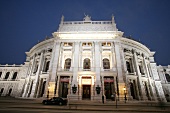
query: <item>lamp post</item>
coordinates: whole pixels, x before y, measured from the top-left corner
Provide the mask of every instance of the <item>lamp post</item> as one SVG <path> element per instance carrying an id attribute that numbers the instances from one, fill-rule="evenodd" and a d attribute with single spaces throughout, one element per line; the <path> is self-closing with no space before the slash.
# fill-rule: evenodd
<path id="1" fill-rule="evenodd" d="M 48 86 L 47 98 L 48 100 L 49 96 L 49 92 L 50 86 Z"/>
<path id="2" fill-rule="evenodd" d="M 125 104 L 127 99 L 126 96 L 126 88 L 125 87 L 123 88 L 125 97 L 124 96 L 125 102 Z"/>

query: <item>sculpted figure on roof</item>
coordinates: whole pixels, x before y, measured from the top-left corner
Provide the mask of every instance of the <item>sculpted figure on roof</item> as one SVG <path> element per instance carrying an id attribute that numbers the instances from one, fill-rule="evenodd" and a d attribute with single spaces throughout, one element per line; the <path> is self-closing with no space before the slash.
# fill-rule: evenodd
<path id="1" fill-rule="evenodd" d="M 88 15 L 84 15 L 86 16 L 82 19 L 85 21 L 91 21 L 91 17 Z"/>

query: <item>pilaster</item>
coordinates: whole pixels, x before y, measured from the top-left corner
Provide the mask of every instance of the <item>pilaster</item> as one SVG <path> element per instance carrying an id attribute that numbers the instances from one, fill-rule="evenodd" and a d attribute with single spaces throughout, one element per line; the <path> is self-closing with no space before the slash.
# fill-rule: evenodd
<path id="1" fill-rule="evenodd" d="M 117 93 L 119 98 L 121 101 L 124 100 L 124 92 L 123 88 L 125 87 L 125 81 L 123 79 L 123 75 L 121 61 L 120 53 L 121 55 L 120 48 L 120 43 L 116 41 L 114 42 L 115 46 L 115 54 L 117 63 L 116 64 L 117 72 L 117 76 L 118 82 L 117 80 L 118 84 L 117 82 L 118 85 L 117 90 L 118 88 L 117 92 L 118 91 Z"/>
<path id="2" fill-rule="evenodd" d="M 77 88 L 77 90 L 75 94 L 73 94 L 72 89 L 71 92 L 71 98 L 74 100 L 78 100 L 78 83 L 77 78 L 78 80 L 78 75 L 76 74 L 78 74 L 79 60 L 78 61 L 79 57 L 79 52 L 80 46 L 79 48 L 80 44 L 79 46 L 80 43 L 79 42 L 75 42 L 74 45 L 74 51 L 73 64 L 73 68 L 74 66 L 73 71 L 73 78 L 71 86 L 71 88 L 71 90 L 73 86 L 75 85 Z"/>
<path id="3" fill-rule="evenodd" d="M 60 50 L 60 42 L 55 41 L 54 47 L 53 50 L 54 51 L 51 62 L 51 68 L 49 72 L 49 83 L 46 83 L 49 85 L 50 89 L 49 90 L 49 95 L 52 97 L 57 95 L 54 93 L 59 93 L 55 91 L 57 86 L 56 87 L 56 82 L 57 72 L 59 60 Z"/>
<path id="4" fill-rule="evenodd" d="M 135 67 L 136 73 L 138 77 L 137 78 L 137 84 L 139 92 L 140 99 L 139 97 L 139 99 L 143 100 L 147 100 L 147 99 L 146 95 L 145 90 L 142 89 L 145 89 L 141 79 L 141 74 L 139 68 L 137 55 L 136 57 L 136 50 L 132 50 L 133 54 Z"/>
<path id="5" fill-rule="evenodd" d="M 101 83 L 100 76 L 100 72 L 101 66 L 100 68 L 101 56 L 100 47 L 99 42 L 95 42 L 95 47 L 93 48 L 95 48 L 94 52 L 95 50 L 94 56 L 95 54 L 95 65 L 96 79 L 95 86 L 94 86 L 96 90 L 97 85 L 98 86 L 102 88 Z M 95 93 L 94 98 L 96 100 L 101 100 L 102 98 L 102 92 L 99 93 L 101 94 L 97 94 L 95 89 Z"/>

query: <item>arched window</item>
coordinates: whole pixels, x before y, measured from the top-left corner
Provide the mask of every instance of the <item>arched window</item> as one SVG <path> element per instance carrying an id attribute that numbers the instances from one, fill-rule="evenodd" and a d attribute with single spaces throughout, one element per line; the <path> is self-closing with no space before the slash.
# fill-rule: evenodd
<path id="1" fill-rule="evenodd" d="M 2 93 L 3 93 L 4 89 L 3 87 L 0 92 L 0 97 Z"/>
<path id="2" fill-rule="evenodd" d="M 10 72 L 7 72 L 4 79 L 8 79 Z"/>
<path id="3" fill-rule="evenodd" d="M 16 79 L 17 75 L 17 73 L 16 71 L 13 75 L 12 79 Z"/>
<path id="4" fill-rule="evenodd" d="M 110 64 L 109 59 L 105 58 L 103 60 L 103 69 L 110 69 Z"/>
<path id="5" fill-rule="evenodd" d="M 131 73 L 130 63 L 127 61 L 126 62 L 127 71 L 130 73 Z"/>
<path id="6" fill-rule="evenodd" d="M 139 70 L 142 75 L 146 74 L 144 72 L 144 68 L 142 62 L 140 62 L 139 66 Z"/>
<path id="7" fill-rule="evenodd" d="M 65 61 L 64 69 L 69 70 L 71 66 L 71 59 L 69 58 L 68 57 Z"/>
<path id="8" fill-rule="evenodd" d="M 2 72 L 0 72 L 0 77 L 1 79 Z"/>
<path id="9" fill-rule="evenodd" d="M 34 68 L 34 72 L 32 73 L 36 73 L 38 69 L 38 63 L 37 61 Z"/>
<path id="10" fill-rule="evenodd" d="M 126 60 L 126 65 L 128 73 L 133 73 L 132 60 L 130 58 L 127 62 Z"/>
<path id="11" fill-rule="evenodd" d="M 84 69 L 90 69 L 91 68 L 90 65 L 90 60 L 91 59 L 88 58 L 84 59 L 83 68 Z"/>
<path id="12" fill-rule="evenodd" d="M 8 94 L 6 95 L 10 96 L 12 91 L 12 88 L 10 88 Z"/>
<path id="13" fill-rule="evenodd" d="M 49 69 L 49 67 L 50 61 L 47 61 L 46 63 L 45 70 L 43 71 L 47 72 Z"/>
<path id="14" fill-rule="evenodd" d="M 170 82 L 170 75 L 169 74 L 165 74 L 165 75 L 167 82 Z"/>

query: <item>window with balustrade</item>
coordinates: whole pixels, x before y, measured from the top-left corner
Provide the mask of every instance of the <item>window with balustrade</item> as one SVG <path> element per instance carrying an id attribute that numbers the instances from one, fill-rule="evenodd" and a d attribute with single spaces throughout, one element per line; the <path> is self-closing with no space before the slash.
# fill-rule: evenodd
<path id="1" fill-rule="evenodd" d="M 103 69 L 110 69 L 110 63 L 109 59 L 105 58 L 103 60 Z"/>
<path id="2" fill-rule="evenodd" d="M 133 73 L 133 69 L 132 60 L 130 57 L 126 62 L 126 65 L 128 73 Z"/>
<path id="3" fill-rule="evenodd" d="M 141 75 L 145 75 L 144 68 L 142 60 L 139 64 L 139 70 L 141 74 Z"/>
<path id="4" fill-rule="evenodd" d="M 50 61 L 47 61 L 45 65 L 44 72 L 47 72 L 49 69 Z"/>
<path id="5" fill-rule="evenodd" d="M 91 59 L 87 58 L 85 59 L 84 60 L 83 65 L 83 69 L 90 69 L 91 68 L 90 64 L 90 60 Z"/>
<path id="6" fill-rule="evenodd" d="M 64 69 L 67 70 L 69 70 L 71 66 L 71 59 L 69 58 L 68 57 L 65 61 Z"/>

